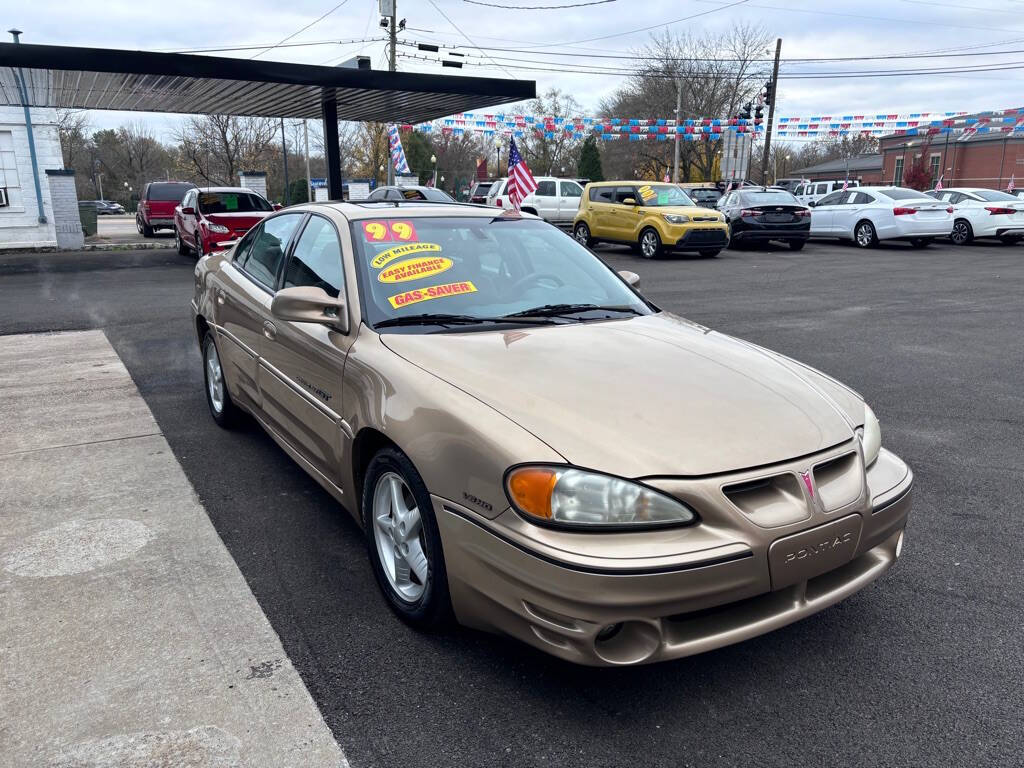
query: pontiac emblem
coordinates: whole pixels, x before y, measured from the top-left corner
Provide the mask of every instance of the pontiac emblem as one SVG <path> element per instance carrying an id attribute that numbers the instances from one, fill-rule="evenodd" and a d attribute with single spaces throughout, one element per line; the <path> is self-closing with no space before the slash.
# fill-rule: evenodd
<path id="1" fill-rule="evenodd" d="M 815 495 L 813 484 L 811 477 L 809 472 L 801 472 L 800 474 L 806 488 L 811 499 L 813 499 Z"/>

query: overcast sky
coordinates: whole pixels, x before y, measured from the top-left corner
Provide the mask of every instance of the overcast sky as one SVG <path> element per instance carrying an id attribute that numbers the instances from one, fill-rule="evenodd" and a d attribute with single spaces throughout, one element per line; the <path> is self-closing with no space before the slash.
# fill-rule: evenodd
<path id="1" fill-rule="evenodd" d="M 761 25 L 774 37 L 783 37 L 783 58 L 873 55 L 933 51 L 971 53 L 1024 49 L 1024 2 L 1020 0 L 707 0 L 617 0 L 575 9 L 506 11 L 460 0 L 434 0 L 442 15 L 429 0 L 398 0 L 399 16 L 408 20 L 402 39 L 465 46 L 458 50 L 476 55 L 477 66 L 465 68 L 462 73 L 537 80 L 538 92 L 553 86 L 571 92 L 589 112 L 621 82 L 616 76 L 521 70 L 516 65 L 548 67 L 558 57 L 494 51 L 502 70 L 468 47 L 467 35 L 476 45 L 575 53 L 629 53 L 647 41 L 652 31 L 723 31 L 739 20 Z M 278 42 L 334 8 L 339 0 L 181 0 L 157 4 L 135 0 L 23 0 L 6 5 L 3 22 L 23 30 L 23 42 L 166 51 Z M 1021 106 L 1022 69 L 999 72 L 818 80 L 782 80 L 777 115 L 996 109 Z M 377 0 L 349 0 L 288 43 L 381 38 Z M 382 41 L 280 48 L 264 53 L 260 58 L 330 65 L 357 53 L 372 56 L 374 68 L 386 68 Z M 889 69 L 1019 63 L 1021 54 L 834 64 L 785 64 L 782 74 L 847 69 Z M 141 117 L 164 139 L 180 118 L 147 114 L 92 113 L 93 127 L 109 127 Z M 485 0 L 497 4 L 517 6 L 572 4 L 582 0 Z M 399 58 L 399 68 L 411 71 L 440 71 L 435 63 Z M 210 54 L 250 57 L 256 50 Z M 580 58 L 583 63 L 610 62 Z"/>

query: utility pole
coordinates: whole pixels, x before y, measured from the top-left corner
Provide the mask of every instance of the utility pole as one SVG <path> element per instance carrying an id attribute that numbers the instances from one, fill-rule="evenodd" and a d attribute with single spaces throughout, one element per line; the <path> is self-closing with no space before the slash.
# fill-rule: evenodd
<path id="1" fill-rule="evenodd" d="M 389 46 L 389 71 L 393 72 L 397 71 L 397 0 L 380 0 L 380 12 L 388 18 Z M 388 166 L 387 177 L 387 184 L 392 186 L 395 182 L 395 174 L 394 164 L 391 159 L 389 147 L 387 162 Z"/>
<path id="2" fill-rule="evenodd" d="M 307 186 L 307 202 L 312 202 L 313 199 L 311 180 L 309 146 L 308 127 L 308 120 L 304 119 L 303 121 L 304 131 L 304 144 Z"/>
<path id="3" fill-rule="evenodd" d="M 762 183 L 767 186 L 768 172 L 768 163 L 773 127 L 774 113 L 776 101 L 782 38 L 777 39 L 770 93 L 768 124 L 766 128 L 762 167 Z"/>
<path id="4" fill-rule="evenodd" d="M 675 115 L 676 129 L 674 147 L 673 183 L 679 183 L 680 149 L 680 137 L 679 133 L 681 122 L 681 95 L 682 89 L 681 82 L 681 78 L 676 77 L 677 97 Z"/>
<path id="5" fill-rule="evenodd" d="M 288 165 L 287 154 L 287 146 L 285 132 L 285 126 L 284 119 L 282 116 L 281 121 L 281 127 L 283 154 L 284 161 L 283 165 L 284 175 L 284 203 L 286 207 L 290 204 L 289 195 Z"/>

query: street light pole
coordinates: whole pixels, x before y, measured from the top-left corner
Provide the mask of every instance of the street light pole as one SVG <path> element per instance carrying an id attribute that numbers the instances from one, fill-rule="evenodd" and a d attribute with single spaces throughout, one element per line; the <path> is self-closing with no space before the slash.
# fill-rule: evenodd
<path id="1" fill-rule="evenodd" d="M 679 131 L 681 119 L 681 90 L 682 92 L 681 78 L 676 77 L 677 97 L 675 115 L 676 129 L 674 145 L 673 183 L 679 183 L 680 147 L 680 138 Z"/>

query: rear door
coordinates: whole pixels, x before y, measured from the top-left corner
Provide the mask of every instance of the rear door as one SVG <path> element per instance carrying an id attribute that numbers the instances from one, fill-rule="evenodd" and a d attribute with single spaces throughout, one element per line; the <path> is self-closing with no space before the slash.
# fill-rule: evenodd
<path id="1" fill-rule="evenodd" d="M 346 356 L 355 334 L 353 328 L 347 335 L 321 324 L 281 321 L 270 318 L 265 339 L 259 379 L 263 411 L 271 427 L 320 473 L 336 485 L 340 482 L 339 472 L 341 464 L 343 434 L 341 427 L 342 378 Z M 326 216 L 314 213 L 309 216 L 289 251 L 281 282 L 281 288 L 300 286 L 319 287 L 334 298 L 345 294 L 340 234 L 333 221 Z"/>
<path id="2" fill-rule="evenodd" d="M 558 199 L 556 181 L 548 179 L 537 182 L 537 189 L 531 197 L 532 199 L 523 203 L 524 207 L 533 207 L 538 215 L 550 222 L 557 222 L 559 214 L 559 203 Z"/>
<path id="3" fill-rule="evenodd" d="M 613 225 L 612 208 L 612 203 L 614 199 L 614 187 L 608 186 L 593 186 L 588 191 L 589 199 L 588 204 L 591 215 L 590 220 L 591 233 L 593 237 L 602 238 L 612 238 Z"/>
<path id="4" fill-rule="evenodd" d="M 234 383 L 237 389 L 252 406 L 259 409 L 261 404 L 258 376 L 258 365 L 265 339 L 265 324 L 270 321 L 270 306 L 286 248 L 304 214 L 297 212 L 272 217 L 255 228 L 240 241 L 232 261 L 217 273 L 215 320 L 224 342 L 219 350 L 227 366 L 226 375 L 229 385 Z"/>
<path id="5" fill-rule="evenodd" d="M 563 180 L 558 182 L 559 188 L 558 213 L 557 221 L 561 224 L 568 224 L 572 222 L 579 208 L 581 198 L 583 189 L 579 184 L 573 181 Z"/>

